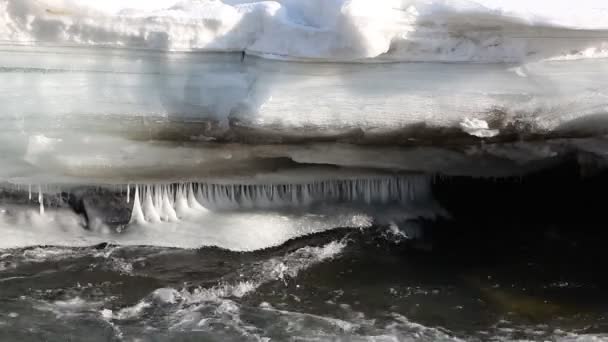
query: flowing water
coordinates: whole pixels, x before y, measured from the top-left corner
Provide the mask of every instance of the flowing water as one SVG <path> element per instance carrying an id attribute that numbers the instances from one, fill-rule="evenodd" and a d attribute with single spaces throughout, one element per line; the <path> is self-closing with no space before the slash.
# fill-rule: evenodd
<path id="1" fill-rule="evenodd" d="M 374 227 L 362 229 L 340 229 L 292 240 L 279 247 L 253 252 L 232 252 L 217 248 L 181 249 L 154 247 L 119 246 L 104 244 L 83 248 L 38 247 L 3 250 L 0 259 L 0 341 L 374 341 L 496 341 L 521 340 L 598 341 L 608 337 L 601 334 L 608 329 L 605 262 L 598 242 L 581 234 L 566 235 L 558 230 L 538 229 L 533 223 L 520 229 L 500 224 L 502 233 L 484 233 L 481 227 L 472 232 L 450 221 L 420 221 L 406 229 L 391 227 Z M 422 228 L 436 232 L 433 239 L 414 242 L 405 238 L 420 233 Z"/>

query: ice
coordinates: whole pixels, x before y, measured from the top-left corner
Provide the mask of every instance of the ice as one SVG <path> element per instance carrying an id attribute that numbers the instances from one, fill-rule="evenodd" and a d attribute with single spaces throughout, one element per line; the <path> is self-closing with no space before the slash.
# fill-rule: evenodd
<path id="1" fill-rule="evenodd" d="M 608 72 L 607 59 L 538 62 L 519 67 L 515 73 L 512 64 L 399 63 L 391 64 L 327 64 L 282 62 L 248 58 L 243 61 L 236 54 L 198 54 L 146 52 L 125 52 L 109 49 L 22 48 L 10 48 L 0 56 L 0 99 L 4 104 L 1 117 L 3 132 L 24 133 L 10 144 L 27 144 L 28 154 L 26 161 L 35 161 L 62 142 L 68 132 L 105 133 L 143 140 L 148 139 L 206 141 L 276 142 L 330 139 L 360 142 L 388 139 L 403 141 L 459 130 L 464 119 L 487 121 L 490 131 L 499 130 L 498 134 L 523 133 L 565 135 L 573 130 L 580 134 L 600 134 L 608 131 L 605 115 L 608 111 L 607 80 L 596 75 Z"/>
<path id="2" fill-rule="evenodd" d="M 3 0 L 6 37 L 0 56 L 0 159 L 5 166 L 0 171 L 0 180 L 23 184 L 87 181 L 118 183 L 139 182 L 176 172 L 175 178 L 184 179 L 249 170 L 255 175 L 277 165 L 280 158 L 295 160 L 306 152 L 270 152 L 272 161 L 256 152 L 242 153 L 228 147 L 223 153 L 211 148 L 198 151 L 201 143 L 283 144 L 335 141 L 357 144 L 451 146 L 457 141 L 474 145 L 480 142 L 514 140 L 521 136 L 565 137 L 596 136 L 608 133 L 608 79 L 596 76 L 608 72 L 608 59 L 602 58 L 605 41 L 604 3 L 586 0 L 572 7 L 560 0 L 551 6 L 525 5 L 521 2 L 477 1 L 265 1 L 181 1 L 124 2 Z M 366 149 L 348 160 L 337 153 L 326 164 L 365 167 L 397 167 L 405 170 L 472 174 L 479 164 L 460 149 L 403 151 L 412 156 L 406 163 L 378 157 L 378 165 L 360 160 Z M 359 61 L 363 58 L 401 63 L 311 63 L 315 61 Z M 145 50 L 147 39 L 157 41 L 163 35 L 169 46 Z M 500 162 L 487 173 L 511 173 L 512 169 Z M 288 62 L 252 57 L 252 53 L 292 60 Z M 208 53 L 212 50 L 224 52 L 245 50 L 249 53 Z M 423 152 L 438 158 L 422 160 Z"/>
<path id="3" fill-rule="evenodd" d="M 252 184 L 269 183 L 294 184 L 341 178 L 378 176 L 385 172 L 421 172 L 433 174 L 501 177 L 526 174 L 553 165 L 557 161 L 566 159 L 578 150 L 589 151 L 591 143 L 599 148 L 605 145 L 604 138 L 522 142 L 465 146 L 461 148 L 442 148 L 438 146 L 360 146 L 352 144 L 321 143 L 307 144 L 265 144 L 261 145 L 166 142 L 133 140 L 78 131 L 66 132 L 62 142 L 55 146 L 53 153 L 42 155 L 33 163 L 23 161 L 24 146 L 14 146 L 21 136 L 9 135 L 3 137 L 7 143 L 1 146 L 0 160 L 4 166 L 0 171 L 0 180 L 27 188 L 32 184 L 62 184 L 67 188 L 84 184 L 121 185 L 131 184 L 130 194 L 134 191 L 132 185 L 158 182 L 203 181 L 215 183 Z"/>
<path id="4" fill-rule="evenodd" d="M 61 0 L 3 0 L 0 4 L 0 39 L 11 43 L 99 46 L 169 50 L 240 51 L 275 58 L 329 60 L 362 60 L 375 58 L 404 61 L 516 61 L 563 56 L 591 48 L 599 55 L 607 50 L 605 34 L 601 31 L 608 28 L 605 18 L 608 7 L 603 0 L 584 0 L 573 5 L 567 0 L 552 1 L 551 6 L 539 3 L 499 0 L 454 1 L 440 0 L 309 0 L 256 1 L 252 0 L 197 1 L 193 0 L 127 1 Z"/>
<path id="5" fill-rule="evenodd" d="M 140 198 L 139 187 L 136 187 L 134 196 L 133 207 L 131 217 L 131 222 L 134 223 L 143 223 L 146 221 L 145 218 L 140 201 Z"/>
<path id="6" fill-rule="evenodd" d="M 131 222 L 142 223 L 176 222 L 184 218 L 213 210 L 237 210 L 303 208 L 329 202 L 345 203 L 356 202 L 369 205 L 377 204 L 399 203 L 403 205 L 430 199 L 430 177 L 415 175 L 398 177 L 383 176 L 349 179 L 334 179 L 305 184 L 215 184 L 203 183 L 136 185 L 135 190 Z"/>
<path id="7" fill-rule="evenodd" d="M 291 239 L 336 228 L 366 228 L 374 224 L 384 224 L 389 221 L 402 222 L 422 217 L 432 219 L 444 213 L 431 197 L 430 177 L 418 175 L 396 176 L 355 177 L 310 183 L 224 184 L 201 183 L 155 184 L 135 185 L 132 196 L 131 219 L 126 216 L 118 228 L 107 226 L 96 215 L 120 215 L 122 199 L 115 202 L 118 207 L 103 210 L 94 208 L 96 202 L 110 207 L 114 197 L 101 197 L 93 201 L 83 200 L 83 208 L 87 222 L 66 197 L 66 191 L 78 195 L 78 189 L 65 188 L 53 191 L 51 186 L 38 187 L 47 190 L 46 196 L 51 204 L 43 211 L 34 210 L 35 203 L 28 203 L 26 193 L 22 190 L 21 204 L 18 189 L 12 196 L 14 204 L 3 199 L 2 207 L 7 209 L 0 213 L 0 232 L 7 237 L 0 242 L 0 249 L 43 245 L 60 246 L 88 246 L 106 242 L 122 245 L 145 245 L 190 248 L 213 246 L 239 251 L 251 251 L 279 245 Z"/>
<path id="8" fill-rule="evenodd" d="M 47 209 L 43 215 L 24 206 L 23 208 L 14 208 L 16 215 L 0 214 L 0 232 L 5 238 L 0 241 L 0 249 L 20 248 L 35 246 L 63 246 L 70 247 L 91 246 L 103 243 L 109 243 L 126 246 L 157 246 L 183 248 L 198 248 L 206 246 L 215 246 L 235 251 L 252 251 L 280 245 L 291 239 L 340 227 L 368 228 L 373 220 L 366 212 L 343 208 L 336 208 L 333 212 L 322 215 L 292 214 L 282 214 L 272 211 L 222 213 L 218 212 L 198 213 L 178 222 L 132 224 L 127 230 L 120 233 L 97 229 L 93 230 L 85 229 L 81 217 L 70 210 Z"/>
<path id="9" fill-rule="evenodd" d="M 38 193 L 39 211 L 40 215 L 44 215 L 45 211 L 44 206 L 44 196 L 40 186 L 38 188 Z"/>
<path id="10" fill-rule="evenodd" d="M 522 175 L 555 165 L 580 151 L 601 150 L 608 130 L 608 78 L 598 76 L 608 73 L 607 5 L 600 1 L 582 0 L 576 4 L 559 0 L 549 6 L 518 1 L 369 0 L 251 1 L 230 0 L 138 1 L 0 0 L 0 164 L 0 184 L 27 187 L 29 200 L 39 184 L 60 185 L 69 191 L 82 185 L 106 187 L 128 184 L 126 203 L 133 204 L 132 229 L 120 236 L 118 243 L 133 244 L 160 243 L 168 230 L 174 234 L 168 245 L 184 247 L 211 245 L 247 250 L 271 246 L 297 236 L 342 226 L 368 226 L 374 216 L 367 211 L 347 210 L 320 219 L 315 216 L 282 216 L 274 212 L 222 215 L 225 208 L 253 210 L 308 206 L 320 197 L 343 201 L 375 202 L 380 198 L 396 199 L 393 185 L 369 179 L 414 173 L 498 177 Z M 78 217 L 52 214 L 49 192 L 38 189 L 37 212 L 20 215 L 22 222 L 31 223 L 30 231 L 17 232 L 10 222 L 6 224 L 14 239 L 9 245 L 28 243 L 88 244 L 109 239 L 95 231 L 79 232 L 70 227 L 79 226 Z M 263 228 L 249 232 L 246 240 L 233 238 L 252 222 Z M 369 180 L 354 193 L 343 192 L 356 179 Z M 43 225 L 52 226 L 64 233 L 44 234 Z"/>

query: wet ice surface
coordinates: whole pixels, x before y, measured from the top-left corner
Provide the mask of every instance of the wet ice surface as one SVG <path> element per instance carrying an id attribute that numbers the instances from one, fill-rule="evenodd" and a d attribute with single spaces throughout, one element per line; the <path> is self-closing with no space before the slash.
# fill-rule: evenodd
<path id="1" fill-rule="evenodd" d="M 129 247 L 101 246 L 86 248 L 41 247 L 5 250 L 0 255 L 0 340 L 63 341 L 67 339 L 95 341 L 181 341 L 204 340 L 229 341 L 302 340 L 403 341 L 511 340 L 515 339 L 581 341 L 602 340 L 608 324 L 605 317 L 608 299 L 605 295 L 606 279 L 600 272 L 605 262 L 589 251 L 586 239 L 561 241 L 564 236 L 539 238 L 505 237 L 503 244 L 477 249 L 475 243 L 458 241 L 448 249 L 439 242 L 432 251 L 414 251 L 395 229 L 376 228 L 363 231 L 341 230 L 292 241 L 278 248 L 250 253 L 237 253 L 214 248 L 190 250 L 149 247 Z"/>

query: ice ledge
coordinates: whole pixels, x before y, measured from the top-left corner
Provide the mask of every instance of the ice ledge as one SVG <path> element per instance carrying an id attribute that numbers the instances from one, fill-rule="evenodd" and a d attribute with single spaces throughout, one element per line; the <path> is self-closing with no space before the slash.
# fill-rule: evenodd
<path id="1" fill-rule="evenodd" d="M 596 76 L 608 72 L 608 59 L 553 61 L 520 64 L 395 63 L 391 64 L 303 63 L 272 61 L 236 54 L 170 53 L 113 49 L 4 46 L 0 59 L 0 97 L 4 130 L 53 136 L 76 130 L 124 136 L 135 139 L 270 143 L 277 142 L 333 141 L 412 144 L 441 140 L 447 143 L 468 138 L 470 142 L 480 136 L 500 141 L 517 139 L 522 135 L 552 137 L 588 136 L 608 133 L 608 79 Z"/>

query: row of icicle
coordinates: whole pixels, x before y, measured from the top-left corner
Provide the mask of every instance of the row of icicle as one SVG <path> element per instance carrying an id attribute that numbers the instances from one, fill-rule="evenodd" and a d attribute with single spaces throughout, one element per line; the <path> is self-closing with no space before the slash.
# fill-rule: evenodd
<path id="1" fill-rule="evenodd" d="M 38 193 L 37 197 L 39 205 L 39 211 L 40 215 L 44 215 L 45 211 L 44 202 L 44 197 L 43 193 L 42 188 L 39 184 L 37 188 Z M 31 201 L 32 199 L 32 186 L 30 183 L 28 186 L 28 200 Z"/>
<path id="2" fill-rule="evenodd" d="M 349 202 L 361 202 L 366 204 L 395 202 L 406 203 L 421 199 L 428 198 L 430 190 L 430 182 L 428 177 L 420 176 L 402 176 L 398 177 L 379 177 L 362 179 L 321 181 L 307 184 L 264 185 L 188 183 L 178 184 L 129 185 L 127 189 L 127 202 L 131 201 L 131 187 L 134 187 L 133 205 L 131 222 L 143 223 L 174 222 L 195 212 L 204 212 L 209 210 L 264 209 L 290 207 L 300 207 L 326 201 Z"/>
<path id="3" fill-rule="evenodd" d="M 308 206 L 316 202 L 331 201 L 373 203 L 399 202 L 405 203 L 428 198 L 430 191 L 430 182 L 429 177 L 418 175 L 409 176 L 375 177 L 361 179 L 327 180 L 304 184 L 263 185 L 257 184 L 218 184 L 196 183 L 139 185 L 127 185 L 127 204 L 133 199 L 131 222 L 144 223 L 172 222 L 196 212 L 204 212 L 210 210 L 261 209 Z M 45 213 L 44 196 L 42 186 L 38 185 L 36 191 L 40 214 Z M 29 200 L 32 201 L 32 185 L 28 185 Z M 131 188 L 135 190 L 131 197 Z"/>

